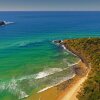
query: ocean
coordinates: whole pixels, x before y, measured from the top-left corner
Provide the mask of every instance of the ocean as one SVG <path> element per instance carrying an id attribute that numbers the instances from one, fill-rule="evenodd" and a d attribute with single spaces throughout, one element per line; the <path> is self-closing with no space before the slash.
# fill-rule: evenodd
<path id="1" fill-rule="evenodd" d="M 49 11 L 51 12 L 44 11 L 40 12 L 33 11 L 35 12 L 29 11 L 30 12 L 22 11 L 10 12 L 5 11 L 7 12 L 0 12 L 0 20 L 4 20 L 10 22 L 15 22 L 12 24 L 6 25 L 4 26 L 0 26 L 0 100 L 17 100 L 21 99 L 25 100 L 28 99 L 24 97 L 30 97 L 30 94 L 36 93 L 43 89 L 54 85 L 73 76 L 75 74 L 74 73 L 70 65 L 71 65 L 79 61 L 79 58 L 78 58 L 65 50 L 60 46 L 53 43 L 52 41 L 62 39 L 60 40 L 66 39 L 81 38 L 100 37 L 100 12 L 68 12 L 55 12 Z"/>

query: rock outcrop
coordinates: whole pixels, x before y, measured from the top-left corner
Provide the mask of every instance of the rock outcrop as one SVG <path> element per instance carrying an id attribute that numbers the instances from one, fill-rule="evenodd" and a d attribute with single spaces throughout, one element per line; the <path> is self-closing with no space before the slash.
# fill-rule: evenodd
<path id="1" fill-rule="evenodd" d="M 0 26 L 6 25 L 5 24 L 5 22 L 4 21 L 0 21 Z"/>

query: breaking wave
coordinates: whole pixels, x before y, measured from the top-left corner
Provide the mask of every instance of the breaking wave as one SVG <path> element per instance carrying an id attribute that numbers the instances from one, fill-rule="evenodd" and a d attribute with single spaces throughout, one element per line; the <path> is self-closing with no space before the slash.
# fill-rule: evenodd
<path id="1" fill-rule="evenodd" d="M 11 24 L 15 23 L 14 22 L 10 22 L 4 21 L 4 22 L 6 25 Z"/>
<path id="2" fill-rule="evenodd" d="M 56 83 L 52 85 L 42 89 L 37 92 L 38 93 L 40 93 L 52 87 L 56 86 L 65 81 L 73 78 L 74 76 L 75 78 L 75 74 L 71 74 L 73 75 L 70 75 L 66 77 L 62 77 L 62 80 L 60 82 L 56 82 Z"/>
<path id="3" fill-rule="evenodd" d="M 8 80 L 10 81 L 3 81 L 5 82 L 1 81 L 0 84 L 0 91 L 2 92 L 6 90 L 7 91 L 12 94 L 16 96 L 20 99 L 30 96 L 26 93 L 25 88 L 24 90 L 21 86 L 21 82 L 25 80 L 32 81 L 32 80 L 36 80 L 44 78 L 55 73 L 60 72 L 66 69 L 56 68 L 48 68 L 46 71 L 46 69 L 36 74 L 24 76 L 19 78 Z M 28 88 L 31 86 L 26 87 Z M 30 86 L 32 84 L 31 82 Z"/>
<path id="4" fill-rule="evenodd" d="M 0 85 L 0 90 L 1 92 L 5 90 L 6 90 L 10 93 L 16 96 L 18 96 L 19 100 L 20 99 L 27 97 L 28 97 L 28 96 L 25 91 L 21 90 L 21 89 L 18 84 L 18 82 L 14 79 L 10 80 L 12 81 L 6 82 L 1 82 Z"/>
<path id="5" fill-rule="evenodd" d="M 57 72 L 60 72 L 66 69 L 66 68 L 61 69 L 63 68 L 49 68 L 47 69 L 45 71 L 45 69 L 42 71 L 36 74 L 24 76 L 16 80 L 20 80 L 21 81 L 22 80 L 35 78 L 33 79 L 40 79 L 48 76 Z"/>
<path id="6" fill-rule="evenodd" d="M 45 71 L 40 72 L 36 75 L 35 79 L 38 79 L 43 78 L 49 75 L 54 74 L 54 73 L 63 71 L 65 69 L 59 68 L 50 68 L 47 70 L 43 70 Z"/>

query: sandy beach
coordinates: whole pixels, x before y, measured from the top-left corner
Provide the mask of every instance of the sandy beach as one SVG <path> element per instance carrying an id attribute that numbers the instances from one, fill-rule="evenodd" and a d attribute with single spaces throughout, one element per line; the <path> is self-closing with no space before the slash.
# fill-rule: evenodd
<path id="1" fill-rule="evenodd" d="M 48 89 L 43 91 L 44 92 L 41 92 L 36 95 L 32 95 L 26 100 L 77 100 L 76 95 L 77 97 L 78 92 L 79 92 L 83 82 L 87 79 L 89 71 L 86 66 L 81 60 L 77 65 L 74 65 L 74 69 L 76 72 L 76 76 L 73 78 L 69 80 L 63 82 L 53 87 L 49 88 Z"/>
<path id="2" fill-rule="evenodd" d="M 87 69 L 86 65 L 84 63 L 80 62 L 79 64 L 82 68 L 83 66 L 84 72 L 85 70 L 84 74 L 78 75 L 76 75 L 76 76 L 73 80 L 63 92 L 58 98 L 57 100 L 78 100 L 77 97 L 78 92 L 79 92 L 82 87 L 82 83 L 84 83 L 88 77 L 88 76 L 90 69 Z"/>
<path id="3" fill-rule="evenodd" d="M 82 83 L 84 83 L 88 77 L 89 69 L 87 73 L 87 74 L 82 77 L 76 76 L 76 77 L 72 83 L 68 86 L 58 99 L 59 100 L 78 100 L 77 97 L 78 92 L 80 92 L 80 90 L 82 87 Z"/>
<path id="4" fill-rule="evenodd" d="M 74 75 L 76 76 L 70 79 L 60 83 L 52 87 L 48 88 L 41 92 L 37 93 L 37 95 L 33 96 L 35 95 L 31 95 L 27 100 L 78 100 L 77 97 L 78 92 L 79 92 L 82 87 L 83 82 L 84 83 L 88 76 L 88 74 L 90 70 L 85 62 L 83 62 L 83 59 L 79 59 L 81 60 L 79 61 L 73 65 L 71 66 L 73 66 L 73 70 L 74 70 L 76 75 Z M 68 49 L 69 51 L 69 49 L 65 47 L 66 49 L 66 50 Z M 75 55 L 77 54 L 75 53 L 74 53 Z"/>

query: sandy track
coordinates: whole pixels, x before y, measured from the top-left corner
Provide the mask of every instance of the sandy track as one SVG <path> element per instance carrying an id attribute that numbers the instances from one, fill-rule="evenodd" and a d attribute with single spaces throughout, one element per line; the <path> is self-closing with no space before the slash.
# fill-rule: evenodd
<path id="1" fill-rule="evenodd" d="M 66 89 L 62 95 L 59 99 L 60 100 L 78 100 L 76 97 L 78 93 L 79 92 L 81 87 L 82 87 L 82 82 L 83 84 L 88 77 L 88 74 L 90 70 L 88 70 L 87 74 L 83 77 L 77 79 L 79 80 L 77 80 L 72 84 L 70 88 Z"/>

